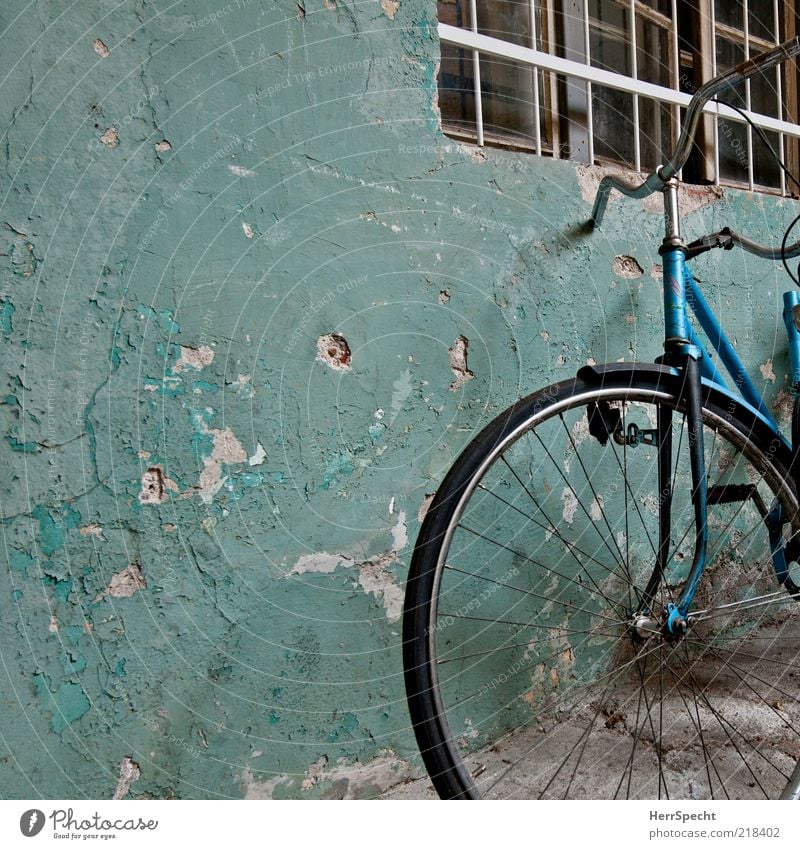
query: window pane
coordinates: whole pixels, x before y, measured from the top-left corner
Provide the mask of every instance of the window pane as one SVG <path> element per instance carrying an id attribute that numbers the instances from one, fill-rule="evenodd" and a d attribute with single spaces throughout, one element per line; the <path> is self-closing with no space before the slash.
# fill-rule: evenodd
<path id="1" fill-rule="evenodd" d="M 441 43 L 441 61 L 439 79 L 439 101 L 443 119 L 449 126 L 466 131 L 471 135 L 476 135 L 473 65 L 471 53 L 452 45 Z"/>
<path id="2" fill-rule="evenodd" d="M 440 22 L 449 25 L 468 28 L 471 26 L 470 15 L 470 3 L 466 0 L 439 0 L 438 5 L 438 18 Z"/>
<path id="3" fill-rule="evenodd" d="M 534 94 L 533 89 L 534 73 L 530 67 L 492 57 L 481 57 L 480 65 L 482 97 L 483 119 L 485 132 L 511 143 L 520 143 L 525 146 L 533 145 L 535 138 L 534 109 Z"/>
<path id="4" fill-rule="evenodd" d="M 595 155 L 600 158 L 610 159 L 630 165 L 634 159 L 633 95 L 598 85 L 592 85 L 592 100 Z"/>
<path id="5" fill-rule="evenodd" d="M 748 18 L 749 34 L 771 41 L 776 41 L 776 33 L 774 11 L 774 4 L 772 0 L 749 0 L 748 7 Z M 751 54 L 758 51 L 751 50 Z"/>
<path id="6" fill-rule="evenodd" d="M 720 179 L 727 181 L 742 182 L 749 182 L 747 138 L 747 130 L 744 124 L 727 119 L 719 119 L 718 126 Z M 717 70 L 722 71 L 734 66 L 744 60 L 744 49 L 742 45 L 722 38 L 717 34 L 716 42 Z M 726 91 L 718 97 L 722 101 L 734 105 L 741 109 L 746 109 L 744 83 Z"/>
<path id="7" fill-rule="evenodd" d="M 753 111 L 773 117 L 780 117 L 777 83 L 777 69 L 770 69 L 751 78 L 750 86 L 751 96 L 751 107 Z"/>
<path id="8" fill-rule="evenodd" d="M 477 5 L 478 31 L 482 33 L 515 44 L 531 48 L 530 21 L 530 4 L 528 0 L 478 0 Z"/>
<path id="9" fill-rule="evenodd" d="M 595 155 L 600 158 L 609 159 L 629 164 L 634 158 L 633 95 L 594 84 L 592 88 L 592 109 Z M 628 10 L 609 0 L 590 0 L 590 42 L 589 49 L 592 66 L 631 76 L 632 68 Z"/>
<path id="10" fill-rule="evenodd" d="M 637 75 L 640 80 L 668 87 L 672 86 L 672 45 L 671 34 L 668 30 L 637 15 Z M 640 142 L 642 167 L 646 170 L 653 168 L 662 163 L 667 155 L 671 151 L 675 140 L 671 107 L 640 97 L 639 104 Z"/>
<path id="11" fill-rule="evenodd" d="M 753 137 L 754 159 L 754 182 L 762 186 L 776 187 L 780 185 L 780 171 L 778 165 L 766 144 L 762 141 L 758 134 L 754 132 Z M 768 131 L 763 132 L 775 152 L 780 156 L 779 140 L 778 135 Z"/>
<path id="12" fill-rule="evenodd" d="M 714 6 L 715 12 L 715 18 L 718 23 L 724 24 L 735 28 L 742 31 L 744 27 L 744 9 L 742 0 L 715 0 Z"/>

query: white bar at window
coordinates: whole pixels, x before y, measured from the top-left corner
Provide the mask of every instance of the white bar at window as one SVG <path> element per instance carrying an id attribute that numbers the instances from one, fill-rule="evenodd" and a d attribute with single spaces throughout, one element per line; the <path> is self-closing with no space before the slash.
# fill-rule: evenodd
<path id="1" fill-rule="evenodd" d="M 542 146 L 540 116 L 539 85 L 539 69 L 535 67 L 532 70 L 533 79 L 534 115 L 534 129 L 537 155 L 541 155 L 542 151 Z M 537 41 L 536 18 L 536 10 L 537 0 L 530 0 L 529 7 L 530 19 L 531 49 L 538 49 Z"/>
<path id="2" fill-rule="evenodd" d="M 782 67 L 775 68 L 776 78 L 776 89 L 779 117 L 783 117 L 782 76 Z M 780 20 L 778 0 L 774 0 L 773 5 L 774 22 L 775 26 L 774 35 L 776 45 L 780 44 Z M 779 169 L 780 179 L 780 189 L 783 196 L 787 196 L 786 177 L 783 167 Z M 785 162 L 785 149 L 784 136 L 781 132 L 778 139 L 779 145 L 779 155 L 782 162 Z"/>
<path id="3" fill-rule="evenodd" d="M 482 110 L 481 82 L 480 71 L 480 54 L 478 48 L 473 48 L 472 54 L 473 62 L 473 74 L 477 143 L 480 146 L 484 146 L 484 134 Z M 473 34 L 478 35 L 476 0 L 470 0 L 470 10 L 472 30 Z"/>
<path id="4" fill-rule="evenodd" d="M 748 161 L 747 160 L 749 189 L 753 192 L 754 186 L 754 143 L 752 125 L 746 124 L 747 149 Z M 750 56 L 749 41 L 749 5 L 748 0 L 743 0 L 743 23 L 744 43 L 745 61 L 749 60 Z M 745 81 L 745 102 L 747 112 L 751 111 L 751 84 L 749 79 Z"/>
<path id="5" fill-rule="evenodd" d="M 592 81 L 600 85 L 683 107 L 687 106 L 691 99 L 691 95 L 662 86 L 633 79 L 617 73 L 514 44 L 464 29 L 441 23 L 437 26 L 441 41 L 485 54 L 508 59 L 556 73 L 587 81 Z M 786 121 L 757 113 L 745 113 L 758 126 L 770 131 L 800 138 L 800 126 Z M 708 103 L 703 111 L 741 122 L 745 121 L 738 113 L 724 104 Z"/>
<path id="6" fill-rule="evenodd" d="M 671 30 L 673 61 L 673 87 L 676 91 L 680 91 L 680 57 L 678 31 L 678 19 L 677 0 L 672 0 L 671 6 L 672 18 L 672 26 Z M 676 144 L 681 130 L 681 120 L 680 109 L 675 105 L 672 110 L 674 117 L 676 128 L 676 134 L 672 144 Z M 682 168 L 678 173 L 678 179 L 682 178 Z M 666 156 L 666 151 L 661 152 Z"/>
<path id="7" fill-rule="evenodd" d="M 637 54 L 636 23 L 635 0 L 630 0 L 629 9 L 630 21 L 631 71 L 633 79 L 638 79 Z M 641 172 L 641 165 L 640 125 L 639 118 L 639 101 L 638 96 L 634 94 L 633 99 L 634 146 L 634 171 Z"/>
<path id="8" fill-rule="evenodd" d="M 717 116 L 714 121 L 714 152 L 715 174 L 714 180 L 716 185 L 720 184 L 719 136 L 719 123 L 720 105 L 716 104 L 716 111 Z M 716 31 L 715 8 L 714 0 L 710 0 L 711 33 L 712 37 L 712 77 L 716 76 L 717 72 L 716 47 Z"/>
<path id="9" fill-rule="evenodd" d="M 591 78 L 586 78 L 587 110 L 588 148 L 588 158 L 590 166 L 594 164 L 594 135 L 593 120 L 592 97 L 592 82 Z M 584 0 L 583 8 L 584 20 L 584 28 L 585 50 L 586 64 L 591 66 L 590 43 L 589 13 L 588 6 L 588 0 Z"/>

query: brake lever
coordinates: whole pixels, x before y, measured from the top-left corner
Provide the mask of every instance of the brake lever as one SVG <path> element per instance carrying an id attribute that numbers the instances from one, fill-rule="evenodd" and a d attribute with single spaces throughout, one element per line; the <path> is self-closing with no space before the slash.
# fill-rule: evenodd
<path id="1" fill-rule="evenodd" d="M 733 234 L 729 227 L 725 227 L 720 231 L 704 236 L 686 246 L 686 259 L 691 259 L 705 252 L 716 248 L 720 248 L 724 250 L 731 250 L 734 246 Z"/>

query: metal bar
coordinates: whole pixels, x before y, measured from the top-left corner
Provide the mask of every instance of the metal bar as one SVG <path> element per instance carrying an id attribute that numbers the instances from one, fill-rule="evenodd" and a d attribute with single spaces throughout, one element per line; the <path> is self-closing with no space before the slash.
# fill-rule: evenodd
<path id="1" fill-rule="evenodd" d="M 473 73 L 475 104 L 475 113 L 477 142 L 478 146 L 484 146 L 484 133 L 482 107 L 480 60 L 480 56 L 479 49 L 475 47 L 472 52 L 473 64 Z M 470 9 L 471 27 L 473 35 L 478 35 L 477 20 L 477 5 L 476 0 L 470 0 Z"/>
<path id="2" fill-rule="evenodd" d="M 712 310 L 697 286 L 689 270 L 685 268 L 684 276 L 686 283 L 687 302 L 714 349 L 717 351 L 724 366 L 742 397 L 764 417 L 777 432 L 778 427 L 770 411 L 749 376 Z"/>
<path id="3" fill-rule="evenodd" d="M 549 110 L 547 118 L 550 129 L 550 140 L 552 147 L 552 154 L 554 158 L 560 158 L 560 127 L 558 118 L 561 114 L 558 89 L 558 81 L 555 73 L 548 73 L 546 77 L 547 87 L 547 96 L 549 96 Z M 545 19 L 547 36 L 546 41 L 547 54 L 555 55 L 555 14 L 552 0 L 545 0 Z M 544 26 L 542 35 L 544 39 Z"/>
<path id="4" fill-rule="evenodd" d="M 717 187 L 720 183 L 719 137 L 719 114 L 721 107 L 718 103 L 716 107 L 717 116 L 714 120 L 714 181 Z M 716 30 L 715 5 L 714 0 L 711 0 L 710 4 L 711 30 L 711 41 L 712 77 L 717 76 L 716 45 Z"/>
<path id="5" fill-rule="evenodd" d="M 638 79 L 637 44 L 635 0 L 630 0 L 629 9 L 630 18 L 629 22 L 630 34 L 631 60 L 631 74 L 634 79 Z M 634 147 L 634 171 L 641 172 L 641 153 L 640 132 L 639 109 L 639 101 L 638 96 L 634 93 L 633 98 Z"/>
<path id="6" fill-rule="evenodd" d="M 781 68 L 776 68 L 776 89 L 778 108 L 778 117 L 783 117 L 782 78 Z M 775 44 L 780 44 L 780 20 L 778 0 L 773 0 L 773 8 L 775 32 Z M 783 168 L 779 169 L 780 177 L 780 187 L 782 196 L 786 196 L 786 178 Z M 785 162 L 785 147 L 783 134 L 781 133 L 778 140 L 779 144 L 779 153 L 781 161 Z"/>
<path id="7" fill-rule="evenodd" d="M 586 95 L 587 97 L 586 106 L 588 137 L 588 160 L 590 165 L 594 165 L 594 135 L 593 120 L 592 97 L 592 78 L 586 78 Z M 584 49 L 587 67 L 591 65 L 590 44 L 589 12 L 588 7 L 588 0 L 584 0 L 583 8 L 584 22 L 584 37 L 585 47 Z"/>
<path id="8" fill-rule="evenodd" d="M 541 155 L 542 149 L 539 91 L 539 69 L 535 67 L 532 69 L 533 79 L 533 86 L 534 130 L 537 155 Z M 529 6 L 530 22 L 531 48 L 537 51 L 536 5 L 538 0 L 530 0 Z"/>
<path id="9" fill-rule="evenodd" d="M 641 96 L 684 107 L 689 106 L 692 96 L 663 86 L 632 79 L 620 74 L 514 44 L 498 39 L 440 23 L 438 27 L 440 39 L 444 42 L 453 44 L 485 54 L 514 60 L 520 63 L 535 66 L 557 74 L 562 74 Z M 800 126 L 792 123 L 757 113 L 746 113 L 755 124 L 767 130 L 788 135 L 794 138 L 800 138 Z M 723 104 L 705 104 L 703 111 L 741 122 L 746 121 L 740 114 Z"/>
<path id="10" fill-rule="evenodd" d="M 678 33 L 678 19 L 677 0 L 672 0 L 671 6 L 672 16 L 672 25 L 671 29 L 673 62 L 673 87 L 675 91 L 680 91 L 680 53 Z M 680 108 L 673 104 L 672 110 L 675 122 L 676 134 L 672 140 L 672 144 L 676 143 L 681 130 L 681 123 Z"/>
<path id="11" fill-rule="evenodd" d="M 748 182 L 750 191 L 754 190 L 754 147 L 752 126 L 747 123 L 746 130 L 748 161 L 747 163 L 748 173 Z M 745 61 L 748 61 L 750 57 L 749 38 L 749 4 L 748 0 L 743 0 L 743 22 L 744 44 Z M 751 111 L 751 85 L 749 80 L 745 80 L 745 106 L 747 112 Z"/>

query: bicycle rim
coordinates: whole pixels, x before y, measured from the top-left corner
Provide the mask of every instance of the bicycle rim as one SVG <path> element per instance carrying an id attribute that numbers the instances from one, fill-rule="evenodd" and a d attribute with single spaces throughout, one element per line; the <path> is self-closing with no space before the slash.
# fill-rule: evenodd
<path id="1" fill-rule="evenodd" d="M 776 582 L 763 512 L 780 504 L 787 518 L 797 511 L 791 487 L 785 481 L 785 448 L 727 411 L 709 403 L 704 411 L 707 472 L 710 485 L 749 495 L 739 500 L 712 505 L 709 512 L 709 562 L 695 600 L 696 619 L 685 638 L 673 641 L 630 625 L 656 561 L 659 499 L 656 446 L 650 444 L 660 406 L 672 411 L 672 531 L 669 564 L 651 608 L 656 612 L 678 597 L 691 560 L 695 529 L 688 482 L 688 443 L 684 415 L 663 387 L 589 386 L 577 380 L 528 399 L 494 423 L 464 452 L 437 496 L 415 552 L 405 624 L 406 660 L 412 715 L 427 765 L 441 796 L 596 798 L 776 798 L 791 774 L 798 748 L 795 664 L 799 642 L 795 603 Z M 589 420 L 590 403 L 617 411 L 622 432 L 638 434 L 636 444 L 619 444 Z M 784 538 L 793 531 L 786 520 Z"/>

